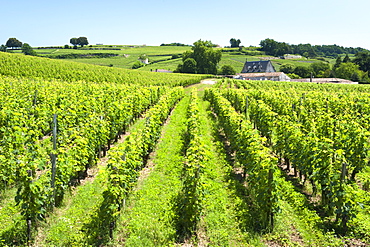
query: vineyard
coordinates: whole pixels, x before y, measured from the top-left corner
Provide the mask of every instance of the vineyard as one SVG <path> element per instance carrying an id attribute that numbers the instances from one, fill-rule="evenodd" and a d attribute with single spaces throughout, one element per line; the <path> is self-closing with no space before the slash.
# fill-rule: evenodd
<path id="1" fill-rule="evenodd" d="M 369 104 L 370 89 L 365 85 L 343 85 L 257 81 L 245 81 L 221 79 L 214 85 L 198 83 L 207 75 L 164 74 L 105 67 L 4 53 L 0 53 L 0 223 L 0 246 L 370 246 L 370 115 Z"/>

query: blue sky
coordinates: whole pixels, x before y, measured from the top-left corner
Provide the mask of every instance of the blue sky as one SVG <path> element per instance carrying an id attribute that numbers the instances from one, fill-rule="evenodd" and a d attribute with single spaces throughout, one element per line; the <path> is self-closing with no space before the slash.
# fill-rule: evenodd
<path id="1" fill-rule="evenodd" d="M 69 43 L 70 38 L 84 36 L 88 38 L 90 44 L 102 43 L 116 45 L 120 44 L 131 45 L 158 45 L 165 43 L 177 42 L 191 44 L 198 39 L 209 40 L 222 46 L 229 45 L 230 38 L 240 39 L 243 46 L 258 45 L 260 41 L 266 38 L 270 38 L 291 44 L 310 43 L 314 45 L 335 44 L 347 47 L 361 47 L 370 49 L 370 0 L 279 0 L 250 1 L 246 0 L 217 1 L 205 0 L 159 0 L 155 1 L 145 0 L 132 1 L 104 0 L 83 0 L 45 1 L 19 0 L 12 2 L 0 1 L 2 7 L 0 18 L 2 25 L 0 31 L 0 44 L 5 44 L 8 38 L 15 37 L 24 43 L 28 43 L 32 46 L 64 45 Z"/>

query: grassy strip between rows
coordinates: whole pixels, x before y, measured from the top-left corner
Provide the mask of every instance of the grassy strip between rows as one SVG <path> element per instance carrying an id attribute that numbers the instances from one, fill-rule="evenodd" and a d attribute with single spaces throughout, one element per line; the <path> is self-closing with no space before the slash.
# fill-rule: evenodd
<path id="1" fill-rule="evenodd" d="M 41 225 L 38 235 L 35 241 L 35 246 L 80 246 L 89 239 L 89 232 L 87 228 L 98 215 L 98 211 L 103 200 L 103 193 L 106 189 L 107 172 L 104 163 L 98 166 L 99 171 L 96 177 L 93 181 L 87 181 L 85 184 L 78 187 L 75 192 L 71 193 L 65 198 L 64 203 L 60 208 L 56 209 L 54 214 L 49 217 L 46 222 Z M 128 130 L 129 133 L 144 127 L 144 119 L 138 119 Z"/>
<path id="2" fill-rule="evenodd" d="M 182 153 L 184 144 L 183 135 L 186 125 L 186 111 L 188 104 L 188 97 L 184 97 L 178 104 L 174 110 L 170 118 L 170 123 L 163 128 L 161 141 L 158 145 L 155 151 L 155 157 L 153 161 L 155 168 L 146 179 L 140 181 L 136 190 L 135 190 L 128 203 L 129 207 L 122 213 L 120 219 L 117 223 L 117 230 L 115 234 L 115 243 L 112 245 L 141 246 L 167 246 L 175 243 L 176 235 L 176 230 L 173 225 L 174 214 L 172 210 L 173 200 L 180 190 L 181 186 L 180 176 L 184 160 Z"/>
<path id="3" fill-rule="evenodd" d="M 7 243 L 17 244 L 17 240 L 21 241 L 27 238 L 26 229 L 26 225 L 22 223 L 23 217 L 21 216 L 19 206 L 16 206 L 16 202 L 15 202 L 14 198 L 16 194 L 16 188 L 10 188 L 2 192 L 0 204 L 0 226 L 1 224 L 0 233 L 0 247 L 9 244 Z"/>
<path id="4" fill-rule="evenodd" d="M 82 246 L 82 243 L 87 242 L 90 237 L 90 231 L 93 229 L 89 229 L 92 222 L 97 216 L 100 206 L 103 201 L 103 193 L 106 188 L 106 184 L 104 182 L 107 178 L 107 174 L 104 168 L 101 167 L 97 176 L 93 182 L 88 182 L 83 186 L 78 187 L 74 195 L 71 199 L 71 203 L 67 205 L 62 209 L 58 210 L 56 214 L 51 216 L 49 220 L 45 224 L 43 228 L 41 228 L 35 243 L 36 246 Z"/>
<path id="5" fill-rule="evenodd" d="M 155 167 L 148 177 L 140 182 L 134 194 L 130 200 L 129 206 L 121 216 L 115 236 L 115 242 L 111 245 L 140 246 L 169 246 L 184 241 L 188 243 L 212 246 L 246 246 L 250 245 L 257 246 L 261 245 L 256 237 L 244 231 L 243 226 L 239 221 L 243 214 L 239 207 L 243 203 L 229 179 L 229 175 L 231 168 L 226 161 L 226 156 L 223 150 L 222 144 L 218 139 L 215 123 L 210 119 L 206 110 L 208 102 L 199 102 L 199 121 L 200 131 L 198 135 L 199 141 L 204 144 L 203 148 L 208 159 L 202 165 L 202 169 L 199 188 L 202 192 L 194 194 L 200 197 L 199 207 L 192 207 L 182 205 L 185 210 L 199 210 L 199 212 L 182 212 L 177 210 L 184 200 L 184 191 L 191 192 L 191 188 L 187 188 L 188 184 L 184 184 L 186 173 L 184 166 L 185 161 L 189 162 L 189 157 L 185 159 L 184 153 L 186 145 L 184 135 L 188 121 L 186 115 L 189 100 L 187 96 L 178 104 L 171 117 L 169 124 L 164 127 L 163 136 L 156 150 L 156 154 L 153 160 Z M 196 232 L 189 230 L 193 235 L 184 240 L 181 226 L 188 226 L 183 222 L 187 217 L 179 214 L 190 214 L 199 213 L 199 220 L 196 224 Z M 187 150 L 187 156 L 193 151 Z M 190 216 L 189 221 L 195 219 Z M 190 203 L 192 198 L 188 198 Z"/>
<path id="6" fill-rule="evenodd" d="M 278 209 L 275 214 L 276 215 L 272 229 L 259 229 L 257 224 L 254 227 L 254 231 L 267 234 L 262 235 L 263 239 L 268 245 L 301 246 L 341 246 L 341 239 L 337 238 L 330 233 L 324 233 L 321 228 L 322 221 L 318 215 L 308 208 L 307 201 L 303 195 L 295 191 L 293 185 L 284 179 L 280 171 L 276 169 L 274 177 L 277 184 L 275 193 L 279 193 L 278 200 L 275 202 Z M 242 125 L 242 118 L 235 111 L 227 100 L 215 94 L 215 98 L 219 101 L 214 106 L 219 107 L 218 112 L 224 119 L 237 119 L 228 124 L 234 128 L 229 128 L 236 137 L 233 141 L 246 140 L 237 135 L 241 133 L 248 133 L 246 132 L 237 133 L 238 127 L 242 130 L 255 131 L 250 128 L 246 128 L 247 125 Z M 260 196 L 256 193 L 253 194 L 248 190 L 252 183 L 256 183 L 259 181 L 248 179 L 252 176 L 247 172 L 246 198 L 253 196 Z M 247 145 L 238 144 L 237 153 L 246 149 L 251 147 Z M 237 156 L 237 162 L 244 162 L 249 170 L 250 162 Z M 260 145 L 251 151 L 256 152 L 261 152 L 262 148 L 267 149 Z M 255 143 L 263 141 L 258 135 L 256 135 Z M 264 159 L 254 160 L 255 164 L 262 163 Z M 249 153 L 246 157 L 251 157 L 253 153 Z M 252 209 L 256 206 L 250 203 Z M 258 212 L 254 210 L 254 215 Z M 268 165 L 274 165 L 272 162 Z M 227 118 L 224 116 L 230 116 Z"/>
<path id="7" fill-rule="evenodd" d="M 228 162 L 222 142 L 219 137 L 217 123 L 209 109 L 209 102 L 204 101 L 200 101 L 199 104 L 200 135 L 205 145 L 209 158 L 206 162 L 204 168 L 203 175 L 206 186 L 205 186 L 202 218 L 200 222 L 200 229 L 204 228 L 205 232 L 207 245 L 212 246 L 261 246 L 258 236 L 252 233 L 244 223 L 253 220 L 248 213 L 248 208 L 239 192 L 237 188 L 237 182 L 232 174 L 232 168 Z"/>
<path id="8" fill-rule="evenodd" d="M 182 95 L 182 88 L 175 88 L 169 93 L 161 98 L 160 102 L 148 111 L 146 115 L 145 124 L 135 132 L 131 133 L 127 139 L 122 143 L 110 150 L 109 155 L 108 166 L 101 170 L 94 182 L 85 186 L 79 191 L 78 196 L 74 197 L 70 208 L 68 208 L 65 215 L 57 217 L 59 222 L 53 225 L 47 233 L 48 235 L 44 238 L 45 246 L 74 246 L 97 245 L 106 244 L 111 236 L 113 228 L 115 227 L 115 215 L 119 209 L 115 203 L 116 196 L 112 196 L 112 190 L 116 191 L 121 188 L 116 186 L 125 186 L 127 194 L 130 191 L 129 184 L 119 183 L 112 184 L 112 179 L 131 176 L 128 182 L 133 184 L 136 179 L 135 175 L 137 170 L 142 167 L 131 167 L 125 163 L 124 157 L 134 157 L 136 164 L 141 164 L 147 152 L 153 148 L 150 146 L 155 144 L 160 127 L 171 108 Z M 142 150 L 139 156 L 137 152 L 128 150 L 127 147 L 138 148 Z M 119 195 L 119 200 L 126 197 L 123 193 Z M 113 175 L 112 170 L 120 172 Z M 123 155 L 120 150 L 126 150 Z M 151 135 L 143 135 L 147 133 Z"/>

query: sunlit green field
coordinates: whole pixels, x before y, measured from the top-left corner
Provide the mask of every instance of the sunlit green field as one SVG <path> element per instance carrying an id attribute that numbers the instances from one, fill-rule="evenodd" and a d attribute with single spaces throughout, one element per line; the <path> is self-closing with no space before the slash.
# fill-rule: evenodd
<path id="1" fill-rule="evenodd" d="M 73 49 L 70 45 L 70 49 L 58 48 L 33 48 L 39 56 L 90 64 L 112 67 L 131 69 L 134 63 L 138 61 L 139 56 L 145 54 L 149 60 L 149 64 L 138 69 L 145 71 L 154 71 L 157 69 L 161 69 L 173 71 L 177 68 L 178 64 L 182 63 L 181 54 L 191 49 L 191 46 L 172 46 L 118 45 L 92 45 L 81 48 Z M 224 65 L 230 65 L 235 69 L 236 73 L 240 73 L 244 65 L 245 61 L 258 61 L 265 57 L 269 57 L 255 47 L 245 47 L 242 52 L 237 48 L 214 48 L 217 49 L 222 49 L 222 58 L 219 64 L 219 69 Z M 281 59 L 275 59 L 271 60 L 277 72 L 282 64 L 290 63 L 296 66 L 310 66 L 311 63 L 323 61 L 322 60 L 301 58 L 303 59 L 291 59 L 287 60 Z M 335 59 L 324 59 L 331 64 L 335 63 Z M 16 53 L 21 53 L 21 50 L 10 51 Z"/>
<path id="2" fill-rule="evenodd" d="M 85 55 L 88 54 L 112 54 L 112 57 L 102 58 L 98 57 L 88 58 L 65 58 L 65 60 L 105 66 L 124 68 L 132 68 L 132 65 L 137 61 L 139 56 L 144 54 L 148 56 L 150 64 L 159 62 L 164 63 L 159 66 L 153 65 L 141 69 L 143 70 L 150 71 L 150 69 L 169 69 L 174 70 L 177 66 L 180 60 L 176 59 L 172 60 L 171 58 L 175 55 L 180 56 L 184 51 L 190 50 L 190 46 L 134 46 L 113 45 L 109 46 L 85 46 L 84 48 L 72 49 L 34 49 L 40 56 L 44 56 L 52 58 L 57 58 L 62 55 L 75 54 Z"/>

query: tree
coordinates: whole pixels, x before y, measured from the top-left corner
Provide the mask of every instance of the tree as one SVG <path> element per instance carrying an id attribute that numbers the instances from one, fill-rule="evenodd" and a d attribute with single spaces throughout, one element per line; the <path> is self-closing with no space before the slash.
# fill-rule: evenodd
<path id="1" fill-rule="evenodd" d="M 294 64 L 287 63 L 280 66 L 280 71 L 285 73 L 288 74 L 294 73 L 294 71 L 296 67 Z"/>
<path id="2" fill-rule="evenodd" d="M 28 43 L 24 43 L 22 47 L 22 52 L 26 55 L 36 56 L 37 54 L 33 49 Z"/>
<path id="3" fill-rule="evenodd" d="M 312 63 L 310 66 L 313 72 L 313 74 L 315 77 L 324 78 L 329 76 L 330 74 L 330 65 L 328 63 L 322 62 L 314 62 L 316 63 Z"/>
<path id="4" fill-rule="evenodd" d="M 351 81 L 358 82 L 361 80 L 360 76 L 359 76 L 358 72 L 355 71 L 351 76 Z"/>
<path id="5" fill-rule="evenodd" d="M 367 72 L 370 71 L 370 53 L 368 52 L 357 52 L 353 61 L 355 64 L 359 65 L 359 68 L 363 71 Z"/>
<path id="6" fill-rule="evenodd" d="M 220 50 L 214 50 L 213 48 L 214 44 L 210 41 L 205 41 L 199 40 L 195 42 L 192 47 L 190 51 L 183 52 L 182 59 L 184 63 L 188 58 L 194 59 L 196 63 L 196 68 L 195 73 L 204 74 L 217 74 L 217 65 L 221 59 L 222 54 Z M 176 71 L 183 72 L 184 67 L 183 65 L 179 65 Z M 189 63 L 190 66 L 190 62 Z"/>
<path id="7" fill-rule="evenodd" d="M 314 48 L 313 49 L 312 45 L 308 51 L 308 56 L 309 58 L 313 58 L 317 57 L 317 54 Z"/>
<path id="8" fill-rule="evenodd" d="M 184 62 L 182 66 L 182 72 L 187 73 L 195 73 L 197 68 L 197 62 L 192 58 L 187 58 Z"/>
<path id="9" fill-rule="evenodd" d="M 282 56 L 285 54 L 293 53 L 292 52 L 292 46 L 284 42 L 278 42 L 272 39 L 265 39 L 260 42 L 261 50 L 266 52 L 267 55 L 278 56 Z"/>
<path id="10" fill-rule="evenodd" d="M 333 67 L 333 69 L 335 69 L 339 67 L 342 62 L 342 60 L 340 56 L 339 55 L 336 59 L 336 61 Z"/>
<path id="11" fill-rule="evenodd" d="M 72 38 L 71 37 L 70 42 L 75 48 L 78 44 L 79 45 L 82 47 L 85 45 L 88 45 L 89 43 L 86 37 L 81 37 L 77 38 Z"/>
<path id="12" fill-rule="evenodd" d="M 149 58 L 148 57 L 146 54 L 141 54 L 138 58 L 139 60 L 144 61 Z"/>
<path id="13" fill-rule="evenodd" d="M 335 71 L 336 76 L 339 78 L 350 80 L 356 78 L 354 77 L 363 78 L 365 73 L 359 69 L 359 65 L 349 62 L 350 63 L 341 63 L 341 64 Z M 354 76 L 355 73 L 357 73 L 357 77 L 356 75 Z"/>
<path id="14" fill-rule="evenodd" d="M 301 77 L 293 73 L 290 73 L 286 75 L 288 76 L 292 79 L 300 79 Z"/>
<path id="15" fill-rule="evenodd" d="M 278 45 L 278 41 L 277 43 L 275 40 L 267 38 L 268 39 L 263 40 L 260 42 L 261 50 L 266 52 L 267 55 L 275 55 L 275 51 Z"/>
<path id="16" fill-rule="evenodd" d="M 71 37 L 70 42 L 73 46 L 77 46 L 78 44 L 78 39 L 76 38 L 72 38 Z"/>
<path id="17" fill-rule="evenodd" d="M 7 52 L 7 46 L 6 46 L 2 44 L 0 47 L 0 52 Z"/>
<path id="18" fill-rule="evenodd" d="M 283 56 L 283 55 L 291 53 L 291 49 L 290 45 L 284 42 L 279 42 L 277 46 L 277 47 L 274 52 L 274 56 Z"/>
<path id="19" fill-rule="evenodd" d="M 231 46 L 232 48 L 239 47 L 240 43 L 241 43 L 240 39 L 236 40 L 235 38 L 231 38 L 230 41 Z"/>
<path id="20" fill-rule="evenodd" d="M 22 47 L 22 41 L 21 43 L 18 39 L 14 38 L 9 38 L 7 42 L 6 41 L 6 46 L 8 47 L 17 48 Z"/>
<path id="21" fill-rule="evenodd" d="M 307 78 L 311 77 L 311 75 L 312 69 L 310 67 L 302 66 L 297 66 L 294 71 L 294 75 L 295 74 L 303 78 Z"/>
<path id="22" fill-rule="evenodd" d="M 351 60 L 348 55 L 347 53 L 343 60 L 343 63 L 347 63 L 352 61 Z"/>
<path id="23" fill-rule="evenodd" d="M 236 73 L 235 69 L 230 65 L 223 65 L 221 68 L 220 74 L 223 75 L 235 75 Z"/>
<path id="24" fill-rule="evenodd" d="M 79 46 L 80 44 L 82 48 L 84 45 L 88 45 L 89 43 L 86 37 L 80 37 L 77 39 Z"/>
<path id="25" fill-rule="evenodd" d="M 144 66 L 144 64 L 139 61 L 137 61 L 132 65 L 132 69 L 137 69 Z"/>

